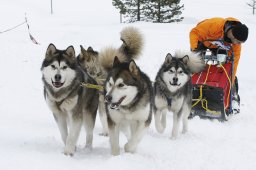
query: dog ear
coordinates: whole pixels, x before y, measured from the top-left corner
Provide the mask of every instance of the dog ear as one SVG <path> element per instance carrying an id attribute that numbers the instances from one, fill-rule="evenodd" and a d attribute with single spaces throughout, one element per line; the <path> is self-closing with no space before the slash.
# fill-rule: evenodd
<path id="1" fill-rule="evenodd" d="M 113 64 L 113 68 L 121 64 L 120 63 L 120 62 L 117 56 L 115 56 Z"/>
<path id="2" fill-rule="evenodd" d="M 53 56 L 53 55 L 57 50 L 55 46 L 51 43 L 51 45 L 50 43 L 46 51 L 46 57 L 50 57 Z"/>
<path id="3" fill-rule="evenodd" d="M 166 65 L 170 64 L 171 61 L 173 57 L 169 52 L 166 56 L 164 64 L 165 63 Z"/>
<path id="4" fill-rule="evenodd" d="M 182 58 L 183 63 L 187 65 L 189 61 L 189 57 L 190 56 L 186 55 Z"/>
<path id="5" fill-rule="evenodd" d="M 84 60 L 85 59 L 84 55 L 85 57 L 85 53 L 86 51 L 82 45 L 80 45 L 80 50 L 81 48 L 79 58 L 80 60 Z"/>
<path id="6" fill-rule="evenodd" d="M 93 48 L 90 46 L 89 46 L 87 50 L 89 52 L 94 52 Z"/>
<path id="7" fill-rule="evenodd" d="M 73 46 L 69 46 L 65 51 L 69 58 L 75 58 L 75 51 Z"/>
<path id="8" fill-rule="evenodd" d="M 129 70 L 135 77 L 139 78 L 140 77 L 139 70 L 134 60 L 131 60 L 129 64 Z"/>
<path id="9" fill-rule="evenodd" d="M 81 47 L 81 51 L 82 57 L 81 56 L 82 59 L 87 61 L 88 63 L 91 59 L 91 55 L 90 55 L 88 50 L 90 47 L 87 49 L 87 51 L 82 47 L 84 46 L 79 46 Z"/>
<path id="10" fill-rule="evenodd" d="M 89 53 L 93 55 L 90 57 L 95 57 L 99 54 L 97 53 L 99 52 L 95 51 L 94 50 L 90 45 L 87 50 L 88 54 Z"/>

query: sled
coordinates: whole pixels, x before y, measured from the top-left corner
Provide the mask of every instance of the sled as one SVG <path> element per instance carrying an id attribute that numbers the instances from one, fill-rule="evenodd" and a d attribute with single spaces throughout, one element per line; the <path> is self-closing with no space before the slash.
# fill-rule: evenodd
<path id="1" fill-rule="evenodd" d="M 206 64 L 205 68 L 202 72 L 192 75 L 192 88 L 193 86 L 192 95 L 192 108 L 190 118 L 197 116 L 201 118 L 213 119 L 217 119 L 221 121 L 225 121 L 228 115 L 232 113 L 232 101 L 231 103 L 232 95 L 232 83 L 233 67 L 234 63 L 233 60 L 234 56 L 233 51 L 231 46 L 224 46 L 223 41 L 209 41 L 213 44 L 217 46 L 217 51 L 215 55 L 208 49 L 204 52 L 202 56 Z M 231 53 L 227 53 L 230 49 Z M 221 51 L 221 53 L 218 52 Z"/>

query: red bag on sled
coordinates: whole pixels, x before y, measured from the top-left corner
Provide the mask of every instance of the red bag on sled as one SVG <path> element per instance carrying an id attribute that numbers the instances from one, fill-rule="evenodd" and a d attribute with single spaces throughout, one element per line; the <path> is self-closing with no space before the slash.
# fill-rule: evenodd
<path id="1" fill-rule="evenodd" d="M 198 112 L 195 114 L 201 116 L 199 117 L 216 118 L 222 119 L 226 116 L 224 114 L 226 113 L 230 104 L 229 102 L 230 98 L 230 90 L 232 70 L 232 64 L 230 63 L 225 63 L 227 64 L 219 65 L 207 65 L 204 71 L 197 73 L 192 76 L 193 94 L 192 112 Z M 202 104 L 201 102 L 202 101 L 198 102 L 197 101 L 200 97 L 204 100 L 206 104 Z"/>

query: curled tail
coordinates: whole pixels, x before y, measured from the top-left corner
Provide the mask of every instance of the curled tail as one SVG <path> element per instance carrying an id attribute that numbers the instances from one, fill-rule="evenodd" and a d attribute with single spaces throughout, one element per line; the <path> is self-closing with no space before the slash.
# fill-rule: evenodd
<path id="1" fill-rule="evenodd" d="M 164 112 L 157 110 L 155 113 L 155 126 L 156 130 L 160 133 L 163 133 L 164 129 L 165 131 L 166 125 L 166 112 Z"/>
<path id="2" fill-rule="evenodd" d="M 121 39 L 123 42 L 123 43 L 119 49 L 120 52 L 126 55 L 129 59 L 129 60 L 134 59 L 135 59 L 140 55 L 143 48 L 143 37 L 141 33 L 139 32 L 137 28 L 133 27 L 130 26 L 123 29 L 120 34 L 121 34 Z"/>
<path id="3" fill-rule="evenodd" d="M 142 50 L 143 46 L 143 37 L 139 30 L 137 28 L 129 26 L 130 27 L 126 27 L 120 32 L 121 36 L 120 38 L 122 41 L 123 42 L 119 48 L 109 47 L 107 47 L 100 51 L 99 58 L 101 66 L 107 71 L 111 69 L 113 65 L 113 62 L 116 55 L 121 63 L 122 62 L 130 61 L 130 60 L 138 58 Z"/>

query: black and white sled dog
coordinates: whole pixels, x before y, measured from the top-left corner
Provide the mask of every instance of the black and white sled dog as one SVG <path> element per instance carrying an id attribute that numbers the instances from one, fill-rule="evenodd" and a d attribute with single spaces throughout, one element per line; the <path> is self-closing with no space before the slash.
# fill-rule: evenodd
<path id="1" fill-rule="evenodd" d="M 42 75 L 42 79 L 44 86 L 44 93 L 45 99 L 54 116 L 56 122 L 60 131 L 61 136 L 63 141 L 65 145 L 64 152 L 65 155 L 73 155 L 75 151 L 77 139 L 78 139 L 82 124 L 84 124 L 86 132 L 86 147 L 92 148 L 93 132 L 98 104 L 98 92 L 94 89 L 88 89 L 81 87 L 81 82 L 95 83 L 95 81 L 83 71 L 77 63 L 75 53 L 73 46 L 69 46 L 66 50 L 59 50 L 52 44 L 50 44 L 47 49 L 44 61 L 43 61 L 41 69 Z"/>
<path id="2" fill-rule="evenodd" d="M 153 89 L 149 77 L 139 69 L 134 60 L 141 52 L 143 44 L 143 38 L 140 32 L 135 27 L 125 27 L 121 33 L 121 39 L 123 43 L 120 48 L 117 49 L 109 47 L 100 52 L 100 62 L 102 67 L 108 74 L 105 82 L 104 91 L 106 106 L 107 119 L 109 132 L 111 151 L 112 155 L 120 155 L 119 138 L 120 132 L 123 132 L 126 136 L 128 140 L 124 147 L 125 152 L 134 153 L 144 134 L 150 125 L 152 117 L 153 105 L 152 99 L 153 95 Z"/>
<path id="3" fill-rule="evenodd" d="M 183 128 L 182 133 L 186 133 L 188 129 L 188 117 L 190 113 L 191 109 L 192 99 L 192 88 L 191 75 L 198 72 L 202 71 L 205 65 L 203 61 L 200 56 L 192 52 L 177 51 L 173 57 L 169 52 L 167 55 L 164 62 L 157 75 L 155 80 L 154 87 L 155 94 L 154 101 L 155 124 L 156 130 L 160 133 L 162 133 L 166 127 L 166 115 L 168 111 L 173 112 L 173 125 L 171 138 L 173 139 L 177 138 L 179 124 L 182 118 Z"/>
<path id="4" fill-rule="evenodd" d="M 111 70 L 113 66 L 114 58 L 116 55 L 121 63 L 129 61 L 138 57 L 142 50 L 143 42 L 143 38 L 140 32 L 136 28 L 132 27 L 125 27 L 120 34 L 120 38 L 122 42 L 121 46 L 118 48 L 113 47 L 109 47 L 103 48 L 100 52 L 96 51 L 90 46 L 87 50 L 81 46 L 81 51 L 77 59 L 78 63 L 80 64 L 83 69 L 87 71 L 89 75 L 95 79 L 99 85 L 103 85 L 106 79 L 108 74 Z M 105 106 L 105 100 L 104 95 L 100 93 L 99 102 L 99 112 L 100 118 L 103 128 L 101 135 L 108 135 L 108 129 L 107 116 Z"/>

